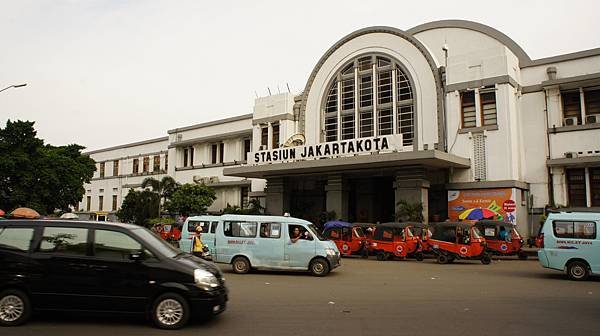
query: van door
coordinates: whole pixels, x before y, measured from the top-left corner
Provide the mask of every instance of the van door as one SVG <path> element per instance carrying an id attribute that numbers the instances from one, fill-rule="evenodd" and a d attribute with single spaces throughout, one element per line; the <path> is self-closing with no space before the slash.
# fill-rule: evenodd
<path id="1" fill-rule="evenodd" d="M 256 247 L 254 253 L 254 266 L 258 267 L 273 268 L 279 268 L 288 267 L 287 262 L 284 261 L 284 246 L 286 239 L 282 232 L 282 223 L 274 222 L 270 223 L 260 223 L 259 234 L 258 238 L 256 240 Z"/>
<path id="2" fill-rule="evenodd" d="M 211 255 L 213 255 L 216 253 L 215 248 L 215 236 L 216 230 L 218 226 L 219 221 L 212 221 L 207 231 L 207 232 L 202 234 L 202 239 L 203 243 L 207 246 Z"/>
<path id="3" fill-rule="evenodd" d="M 290 268 L 299 268 L 308 269 L 310 260 L 315 256 L 316 243 L 312 235 L 307 236 L 304 234 L 309 232 L 305 226 L 297 224 L 286 224 L 287 232 L 285 238 L 285 251 L 284 258 Z M 296 241 L 295 237 L 298 232 L 300 236 Z"/>

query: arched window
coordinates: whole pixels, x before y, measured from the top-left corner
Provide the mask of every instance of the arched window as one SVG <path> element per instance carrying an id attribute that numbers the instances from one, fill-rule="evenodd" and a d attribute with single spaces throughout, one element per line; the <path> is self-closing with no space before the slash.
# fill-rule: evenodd
<path id="1" fill-rule="evenodd" d="M 358 57 L 347 64 L 336 75 L 327 89 L 323 110 L 322 129 L 324 141 L 329 142 L 357 138 L 396 134 L 403 134 L 403 144 L 407 146 L 412 145 L 414 136 L 414 99 L 412 85 L 405 71 L 398 62 L 381 55 L 368 55 Z"/>

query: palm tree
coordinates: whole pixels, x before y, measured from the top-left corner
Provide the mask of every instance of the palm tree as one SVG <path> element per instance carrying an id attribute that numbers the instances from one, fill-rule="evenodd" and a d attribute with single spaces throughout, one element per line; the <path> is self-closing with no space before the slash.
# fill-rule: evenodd
<path id="1" fill-rule="evenodd" d="M 147 189 L 149 186 L 152 190 L 152 191 L 158 194 L 161 200 L 158 207 L 158 217 L 160 217 L 161 211 L 161 204 L 164 204 L 168 198 L 170 198 L 177 188 L 179 184 L 170 176 L 164 176 L 160 181 L 152 177 L 145 178 L 140 186 L 144 189 Z"/>

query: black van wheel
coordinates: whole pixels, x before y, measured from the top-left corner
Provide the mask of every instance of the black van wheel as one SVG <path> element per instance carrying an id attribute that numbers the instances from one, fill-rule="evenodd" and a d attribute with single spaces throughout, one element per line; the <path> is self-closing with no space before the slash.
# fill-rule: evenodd
<path id="1" fill-rule="evenodd" d="M 32 310 L 29 298 L 24 292 L 14 289 L 11 289 L 0 292 L 0 325 L 5 326 L 15 326 L 23 324 L 29 319 Z"/>
<path id="2" fill-rule="evenodd" d="M 152 319 L 154 323 L 158 328 L 172 330 L 178 329 L 184 326 L 187 322 L 189 318 L 190 312 L 189 304 L 181 295 L 174 293 L 166 293 L 159 296 L 154 302 L 152 310 Z"/>
<path id="3" fill-rule="evenodd" d="M 234 258 L 232 262 L 232 268 L 234 273 L 239 274 L 245 274 L 249 272 L 250 268 L 250 263 L 247 258 L 239 256 L 239 257 Z"/>
<path id="4" fill-rule="evenodd" d="M 573 280 L 578 281 L 586 280 L 587 279 L 589 275 L 589 271 L 588 266 L 584 262 L 578 261 L 571 261 L 567 266 L 567 272 L 569 279 Z"/>
<path id="5" fill-rule="evenodd" d="M 491 263 L 491 257 L 488 255 L 486 254 L 482 256 L 481 259 L 482 264 L 487 265 Z"/>
<path id="6" fill-rule="evenodd" d="M 317 258 L 313 260 L 312 260 L 309 266 L 309 269 L 312 275 L 321 277 L 326 275 L 328 274 L 330 270 L 329 265 L 327 261 L 321 258 Z"/>
<path id="7" fill-rule="evenodd" d="M 447 264 L 448 262 L 449 261 L 447 256 L 443 254 L 439 254 L 437 258 L 437 262 L 440 264 Z"/>

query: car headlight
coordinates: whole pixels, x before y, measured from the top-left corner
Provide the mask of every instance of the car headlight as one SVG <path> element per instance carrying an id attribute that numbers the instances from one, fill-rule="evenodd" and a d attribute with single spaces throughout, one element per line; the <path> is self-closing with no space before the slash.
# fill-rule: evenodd
<path id="1" fill-rule="evenodd" d="M 335 256 L 336 254 L 336 250 L 329 248 L 327 248 L 326 251 L 327 254 L 331 256 Z"/>
<path id="2" fill-rule="evenodd" d="M 207 290 L 209 289 L 218 287 L 219 285 L 217 277 L 211 273 L 203 269 L 195 269 L 194 272 L 194 278 L 196 286 Z"/>

